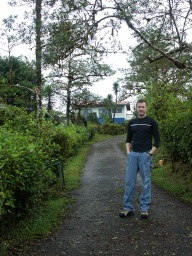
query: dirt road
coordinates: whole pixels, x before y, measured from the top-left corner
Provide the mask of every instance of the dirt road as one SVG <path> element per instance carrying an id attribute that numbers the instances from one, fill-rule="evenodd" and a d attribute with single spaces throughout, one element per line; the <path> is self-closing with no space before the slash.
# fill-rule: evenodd
<path id="1" fill-rule="evenodd" d="M 60 256 L 64 255 L 71 256 L 85 256 L 92 255 L 97 256 L 102 255 L 117 256 L 164 255 L 192 256 L 192 205 L 187 205 L 170 196 L 163 191 L 153 186 L 153 198 L 151 208 L 152 215 L 146 220 L 140 220 L 139 203 L 138 199 L 140 192 L 140 179 L 138 178 L 137 190 L 135 197 L 135 217 L 122 219 L 117 215 L 122 208 L 122 201 L 126 161 L 126 157 L 119 147 L 119 142 L 124 141 L 125 137 L 116 137 L 93 145 L 90 152 L 85 165 L 81 181 L 81 188 L 73 193 L 76 202 L 72 207 L 71 213 L 69 218 L 64 220 L 61 226 L 52 234 L 47 238 L 39 240 L 30 249 L 27 255 L 40 256 Z"/>

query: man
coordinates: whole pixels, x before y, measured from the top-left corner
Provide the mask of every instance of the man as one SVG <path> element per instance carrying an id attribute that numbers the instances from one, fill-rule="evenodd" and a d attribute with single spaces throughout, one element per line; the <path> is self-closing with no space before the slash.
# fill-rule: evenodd
<path id="1" fill-rule="evenodd" d="M 126 217 L 134 215 L 134 207 L 132 203 L 135 191 L 137 176 L 139 170 L 142 178 L 142 193 L 140 197 L 140 203 L 141 219 L 147 219 L 150 214 L 149 210 L 151 201 L 151 173 L 152 157 L 154 153 L 158 147 L 160 143 L 160 138 L 158 126 L 157 122 L 146 114 L 147 110 L 147 104 L 145 100 L 138 100 L 136 104 L 136 109 L 138 116 L 137 118 L 131 120 L 128 124 L 127 136 L 126 143 L 126 147 L 128 158 L 126 170 L 125 184 L 124 199 L 124 208 L 119 214 L 120 217 Z M 154 138 L 154 143 L 152 142 Z"/>

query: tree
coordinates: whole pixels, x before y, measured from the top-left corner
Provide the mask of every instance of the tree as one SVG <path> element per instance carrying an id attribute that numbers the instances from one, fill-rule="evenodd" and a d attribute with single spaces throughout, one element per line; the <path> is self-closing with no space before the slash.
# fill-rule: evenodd
<path id="1" fill-rule="evenodd" d="M 117 106 L 118 93 L 120 89 L 119 87 L 120 87 L 118 82 L 114 82 L 116 83 L 113 83 L 113 89 L 115 96 L 115 100 Z M 116 110 L 116 106 L 115 106 L 113 114 L 113 122 L 114 124 Z"/>
<path id="2" fill-rule="evenodd" d="M 36 92 L 37 110 L 37 116 L 40 117 L 42 110 L 42 39 L 41 41 L 42 35 L 42 0 L 36 0 L 35 3 L 35 28 L 36 40 L 35 38 L 36 44 Z"/>
<path id="3" fill-rule="evenodd" d="M 4 19 L 3 18 L 2 24 L 2 28 L 0 29 L 1 41 L 0 40 L 1 45 L 1 49 L 6 52 L 7 52 L 9 57 L 11 56 L 11 53 L 14 47 L 18 45 L 20 42 L 17 32 L 17 29 L 15 24 L 16 22 L 17 16 L 10 15 L 8 18 Z"/>
<path id="4" fill-rule="evenodd" d="M 51 85 L 47 84 L 49 85 L 45 85 L 43 89 L 43 93 L 42 94 L 47 102 L 47 111 L 50 113 L 53 109 L 55 102 L 54 97 L 57 93 L 56 89 L 55 91 L 55 86 Z"/>
<path id="5" fill-rule="evenodd" d="M 12 4 L 19 3 L 25 3 L 33 5 L 35 4 L 34 11 L 34 20 L 32 20 L 32 24 L 27 26 L 23 23 L 19 26 L 19 30 L 21 33 L 23 42 L 28 42 L 33 44 L 35 39 L 36 70 L 36 90 L 37 112 L 39 117 L 42 106 L 42 65 L 50 67 L 51 64 L 53 67 L 62 65 L 63 61 L 67 61 L 75 54 L 81 56 L 89 54 L 93 59 L 92 64 L 95 60 L 95 57 L 102 56 L 108 52 L 104 47 L 105 43 L 101 41 L 105 38 L 104 32 L 97 42 L 96 36 L 97 32 L 109 27 L 108 24 L 98 26 L 97 22 L 95 22 L 95 5 L 83 0 L 74 3 L 74 1 L 69 1 L 64 5 L 63 1 L 59 0 L 55 1 L 46 1 L 38 0 L 34 1 L 30 0 L 18 0 L 16 1 L 12 1 Z M 70 99 L 69 94 L 68 97 L 67 113 L 69 113 Z M 71 79 L 68 79 L 68 89 L 71 85 Z M 30 33 L 26 34 L 26 31 L 31 31 Z M 70 90 L 67 91 L 70 95 Z M 90 55 L 90 48 L 92 53 Z M 93 44 L 90 43 L 92 40 Z M 104 75 L 99 76 L 103 77 Z"/>
<path id="6" fill-rule="evenodd" d="M 18 1 L 20 0 L 16 1 L 12 1 L 11 5 L 14 5 L 24 3 L 33 4 L 34 6 L 34 16 L 32 16 L 32 23 L 31 25 L 27 24 L 27 26 L 24 22 L 18 27 L 18 31 L 19 31 L 22 38 L 22 41 L 26 43 L 29 42 L 30 44 L 34 43 L 35 45 L 35 55 L 36 75 L 36 93 L 37 111 L 37 115 L 39 118 L 42 112 L 42 87 L 43 83 L 42 76 L 42 52 L 43 46 L 46 30 L 45 20 L 48 18 L 47 13 L 45 10 L 46 7 L 53 7 L 54 5 L 57 1 L 51 1 L 36 0 L 34 1 L 30 0 L 26 0 Z M 33 39 L 34 35 L 35 35 L 35 44 Z M 27 35 L 26 31 L 30 31 Z M 27 14 L 27 19 L 29 16 L 29 14 Z"/>
<path id="7" fill-rule="evenodd" d="M 1 43 L 1 48 L 3 51 L 8 53 L 9 69 L 9 84 L 13 84 L 12 77 L 13 69 L 12 71 L 11 53 L 14 47 L 20 44 L 21 42 L 17 33 L 16 22 L 16 20 L 17 16 L 12 16 L 11 14 L 8 18 L 3 20 L 2 29 L 0 29 Z"/>
<path id="8" fill-rule="evenodd" d="M 63 61 L 63 64 L 60 63 L 59 67 L 54 67 L 49 77 L 53 77 L 52 78 L 53 83 L 60 84 L 59 89 L 61 91 L 66 102 L 66 113 L 67 123 L 70 123 L 71 104 L 72 99 L 71 98 L 73 93 L 77 90 L 82 90 L 82 89 L 92 85 L 93 82 L 102 79 L 106 76 L 113 74 L 113 72 L 109 66 L 104 64 L 100 64 L 96 58 L 94 59 L 87 55 L 87 58 L 81 57 L 74 55 L 70 56 L 66 61 Z"/>
<path id="9" fill-rule="evenodd" d="M 84 116 L 81 112 L 81 109 L 84 108 L 88 108 L 96 104 L 101 100 L 99 96 L 92 93 L 86 88 L 81 88 L 83 89 L 78 89 L 73 92 L 71 96 L 71 106 L 72 114 L 73 112 L 76 117 L 76 120 L 80 121 L 80 120 L 84 122 L 82 123 L 86 123 L 88 120 L 93 122 L 93 121 L 98 123 L 98 118 L 94 118 L 96 117 L 93 115 L 92 115 L 89 117 L 90 114 L 94 114 L 93 113 L 88 114 L 88 116 Z M 72 117 L 71 118 L 72 120 Z"/>
<path id="10" fill-rule="evenodd" d="M 36 76 L 34 64 L 29 62 L 28 60 L 25 60 L 20 57 L 19 58 L 13 57 L 6 57 L 4 58 L 0 58 L 0 82 L 1 86 L 0 87 L 1 96 L 4 102 L 11 105 L 15 105 L 20 107 L 24 107 L 31 110 L 36 110 L 35 91 L 35 82 Z M 10 62 L 12 67 L 12 74 L 10 78 Z"/>
<path id="11" fill-rule="evenodd" d="M 113 96 L 110 94 L 108 94 L 106 98 L 104 98 L 102 102 L 106 109 L 106 113 L 102 115 L 102 117 L 105 121 L 105 122 L 109 123 L 113 123 L 111 122 L 113 121 L 112 114 L 114 111 L 115 106 L 113 100 Z"/>
<path id="12" fill-rule="evenodd" d="M 73 4 L 71 5 L 70 16 L 66 15 L 69 10 L 62 11 L 54 14 L 57 21 L 49 25 L 49 43 L 45 46 L 44 56 L 45 64 L 52 66 L 54 71 L 51 76 L 56 78 L 57 80 L 59 76 L 61 81 L 56 82 L 61 84 L 60 90 L 66 92 L 65 99 L 66 97 L 66 111 L 67 123 L 70 123 L 71 94 L 77 89 L 92 85 L 92 83 L 101 79 L 114 73 L 109 67 L 110 66 L 104 64 L 102 60 L 103 55 L 107 53 L 107 49 L 104 47 L 103 36 L 99 40 L 95 37 L 98 30 L 97 25 L 95 24 L 92 16 L 85 14 L 85 8 L 91 8 L 93 7 L 86 2 L 82 3 L 74 8 Z M 86 13 L 90 13 L 90 9 L 86 11 Z M 74 14 L 76 19 L 72 19 Z M 69 19 L 65 18 L 69 16 Z"/>
<path id="13" fill-rule="evenodd" d="M 81 88 L 83 89 L 77 89 L 72 95 L 72 103 L 71 101 L 72 110 L 78 110 L 78 111 L 79 116 L 81 113 L 81 109 L 84 108 L 88 108 L 96 104 L 101 100 L 100 96 L 96 95 L 92 93 L 86 88 Z"/>
<path id="14" fill-rule="evenodd" d="M 37 1 L 28 0 L 18 1 L 13 2 L 12 4 L 21 2 L 30 3 L 35 3 L 34 14 L 34 21 L 31 28 L 35 28 L 34 32 L 35 38 L 36 71 L 36 97 L 38 112 L 38 116 L 41 111 L 42 105 L 42 65 L 49 66 L 59 65 L 58 66 L 66 60 L 70 62 L 71 57 L 74 53 L 82 56 L 83 51 L 85 55 L 87 51 L 86 45 L 89 45 L 89 41 L 93 39 L 95 33 L 97 28 L 93 24 L 92 17 L 87 11 L 88 2 L 83 0 L 76 3 L 69 1 L 64 5 L 63 1 L 59 0 L 55 1 L 48 1 L 36 0 Z M 33 42 L 33 34 L 28 34 L 26 39 L 23 32 L 23 41 Z M 100 55 L 104 52 L 102 47 L 97 51 Z M 67 110 L 69 110 L 70 103 L 70 99 L 68 95 L 68 101 Z M 71 77 L 68 81 L 68 89 L 71 85 Z M 98 49 L 98 45 L 96 45 L 94 49 Z M 95 55 L 97 54 L 95 50 Z M 48 7 L 50 7 L 48 11 Z M 69 94 L 70 90 L 68 90 Z"/>
<path id="15" fill-rule="evenodd" d="M 153 63 L 149 63 L 145 58 L 147 54 L 153 54 L 153 50 L 146 45 L 141 45 L 132 49 L 132 60 L 130 57 L 130 70 L 126 73 L 126 77 L 124 83 L 125 88 L 129 91 L 130 89 L 135 90 L 137 94 L 142 92 L 148 94 L 149 98 L 153 99 L 153 107 L 155 111 L 156 115 L 159 119 L 163 119 L 166 111 L 166 102 L 169 93 L 173 94 L 177 97 L 186 97 L 187 92 L 191 83 L 191 78 L 187 70 L 179 69 L 175 67 L 173 63 L 167 60 L 159 60 Z"/>
<path id="16" fill-rule="evenodd" d="M 188 36 L 191 32 L 191 1 L 185 0 L 177 1 L 179 0 L 151 1 L 140 0 L 138 1 L 133 0 L 127 1 L 112 1 L 112 6 L 109 6 L 101 0 L 95 4 L 95 13 L 100 15 L 94 15 L 99 18 L 95 21 L 98 23 L 111 19 L 117 28 L 121 22 L 125 22 L 129 29 L 133 30 L 133 34 L 137 39 L 139 44 L 147 44 L 152 50 L 153 48 L 155 54 L 151 56 L 149 55 L 145 57 L 150 62 L 166 59 L 173 63 L 177 68 L 182 69 L 192 70 L 191 53 L 192 46 L 188 39 Z M 162 48 L 159 44 L 160 42 L 162 46 L 165 41 L 168 47 L 166 48 Z M 150 36 L 152 30 L 154 35 L 153 40 L 150 40 Z M 115 20 L 120 21 L 115 23 Z"/>

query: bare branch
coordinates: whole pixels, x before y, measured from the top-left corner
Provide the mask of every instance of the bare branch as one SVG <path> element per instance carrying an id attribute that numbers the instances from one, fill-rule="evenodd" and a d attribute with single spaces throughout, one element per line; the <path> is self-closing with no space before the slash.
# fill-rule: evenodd
<path id="1" fill-rule="evenodd" d="M 179 43 L 180 46 L 182 43 L 178 29 L 174 16 L 172 12 L 172 7 L 170 1 L 170 0 L 169 1 L 169 13 L 170 17 L 172 20 L 176 31 Z"/>
<path id="2" fill-rule="evenodd" d="M 124 14 L 124 19 L 128 27 L 132 29 L 147 45 L 156 51 L 160 53 L 161 53 L 162 57 L 160 58 L 164 58 L 163 57 L 169 60 L 174 63 L 177 68 L 182 69 L 188 69 L 192 70 L 192 67 L 187 65 L 184 63 L 177 60 L 176 60 L 170 56 L 170 53 L 167 53 L 163 51 L 159 48 L 154 45 L 144 36 L 143 35 L 131 22 L 129 18 L 120 7 L 121 6 L 118 6 L 119 10 Z M 182 51 L 186 48 L 182 45 L 180 49 L 180 51 Z"/>
<path id="3" fill-rule="evenodd" d="M 167 53 L 167 55 L 172 55 L 172 54 L 184 51 L 187 47 L 187 46 L 182 45 L 182 46 L 176 49 L 172 50 Z M 147 58 L 149 61 L 151 63 L 158 60 L 165 58 L 165 56 L 161 55 L 157 57 L 152 59 L 152 58 L 147 57 Z"/>
<path id="4" fill-rule="evenodd" d="M 36 92 L 30 88 L 23 86 L 22 86 L 18 84 L 14 85 L 11 85 L 11 87 L 17 87 L 31 91 L 33 94 L 36 94 Z"/>
<path id="5" fill-rule="evenodd" d="M 185 18 L 185 20 L 183 26 L 182 32 L 182 36 L 181 40 L 183 40 L 185 27 L 186 25 L 187 19 L 189 15 L 192 10 L 189 9 Z"/>

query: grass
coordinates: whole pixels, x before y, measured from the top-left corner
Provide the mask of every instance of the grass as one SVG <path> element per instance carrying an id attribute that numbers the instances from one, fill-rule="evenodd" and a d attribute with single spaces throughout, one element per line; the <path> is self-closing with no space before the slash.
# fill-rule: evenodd
<path id="1" fill-rule="evenodd" d="M 69 193 L 71 190 L 78 189 L 80 184 L 80 179 L 83 167 L 87 157 L 90 147 L 95 143 L 112 137 L 111 135 L 107 135 L 97 134 L 92 141 L 87 143 L 78 150 L 78 155 L 68 160 L 64 168 L 65 187 L 63 190 L 59 190 L 58 186 L 49 190 L 48 193 L 47 200 L 42 202 L 37 208 L 32 210 L 27 218 L 21 221 L 16 225 L 9 230 L 9 232 L 0 238 L 0 255 L 3 256 L 18 255 L 16 256 L 22 255 L 34 240 L 40 237 L 45 237 L 55 229 L 58 226 L 62 219 L 68 215 L 70 211 L 70 205 L 75 201 L 70 197 Z"/>
<path id="2" fill-rule="evenodd" d="M 153 183 L 162 188 L 168 192 L 172 195 L 178 198 L 182 201 L 188 203 L 192 203 L 192 170 L 186 173 L 184 167 L 185 166 L 179 165 L 179 169 L 177 171 L 173 171 L 172 168 L 171 164 L 167 164 L 162 167 L 153 169 L 152 174 L 152 179 Z"/>
<path id="3" fill-rule="evenodd" d="M 55 227 L 60 223 L 62 217 L 66 216 L 69 210 L 68 206 L 74 201 L 70 198 L 62 191 L 58 197 L 52 198 L 47 201 L 42 202 L 38 209 L 31 211 L 28 218 L 20 222 L 9 230 L 8 234 L 2 238 L 1 237 L 0 244 L 0 256 L 9 255 L 19 255 L 24 252 L 27 247 L 38 237 L 42 237 L 48 235 L 51 231 Z"/>

